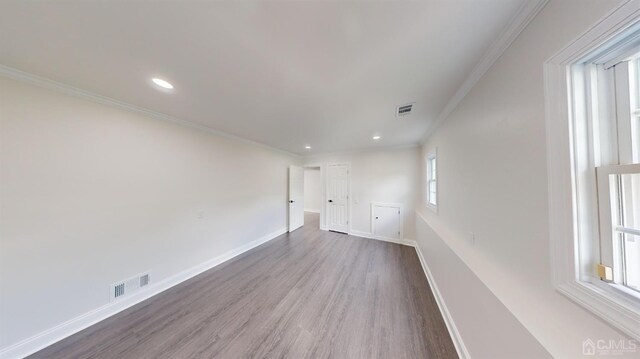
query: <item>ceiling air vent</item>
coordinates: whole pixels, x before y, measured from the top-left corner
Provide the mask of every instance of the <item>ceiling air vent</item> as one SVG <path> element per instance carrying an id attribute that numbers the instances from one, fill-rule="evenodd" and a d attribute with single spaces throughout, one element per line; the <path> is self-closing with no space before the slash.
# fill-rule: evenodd
<path id="1" fill-rule="evenodd" d="M 412 110 L 414 103 L 411 103 L 403 105 L 397 107 L 396 116 L 400 117 L 403 116 L 409 115 L 412 111 Z"/>

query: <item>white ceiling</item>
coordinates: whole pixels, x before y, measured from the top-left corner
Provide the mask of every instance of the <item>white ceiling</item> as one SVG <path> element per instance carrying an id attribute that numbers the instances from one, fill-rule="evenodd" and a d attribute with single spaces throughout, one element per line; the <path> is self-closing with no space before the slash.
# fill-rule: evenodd
<path id="1" fill-rule="evenodd" d="M 41 76 L 105 96 L 294 153 L 305 154 L 415 144 L 522 5 L 525 0 L 487 0 L 360 2 L 268 2 L 247 1 L 235 2 L 171 1 L 155 2 L 96 1 L 34 2 L 21 0 L 0 2 L 0 64 Z M 159 91 L 151 84 L 151 77 L 160 77 L 173 83 L 175 89 L 170 93 Z M 395 106 L 416 101 L 414 115 L 395 118 Z M 371 139 L 374 133 L 383 136 L 378 142 Z"/>

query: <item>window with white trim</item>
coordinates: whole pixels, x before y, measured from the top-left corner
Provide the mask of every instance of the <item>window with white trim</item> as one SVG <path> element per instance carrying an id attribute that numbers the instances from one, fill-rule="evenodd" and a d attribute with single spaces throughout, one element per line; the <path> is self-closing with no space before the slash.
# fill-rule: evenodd
<path id="1" fill-rule="evenodd" d="M 588 279 L 600 286 L 600 280 L 622 291 L 630 289 L 640 294 L 640 175 L 638 123 L 640 116 L 637 97 L 639 46 L 629 47 L 625 40 L 622 45 L 625 49 L 614 46 L 614 50 L 597 54 L 571 67 L 571 78 L 573 90 L 574 138 L 574 156 L 578 209 L 578 229 L 586 236 L 592 235 L 599 244 L 599 256 L 592 258 L 596 263 L 596 276 Z"/>
<path id="2" fill-rule="evenodd" d="M 427 195 L 427 205 L 433 208 L 437 208 L 437 157 L 435 152 L 427 155 L 427 187 L 426 191 Z"/>
<path id="3" fill-rule="evenodd" d="M 616 112 L 616 122 L 617 146 L 609 146 L 617 151 L 618 165 L 601 166 L 596 169 L 596 176 L 601 230 L 600 234 L 601 248 L 601 262 L 612 271 L 610 279 L 606 277 L 607 268 L 601 268 L 605 273 L 605 279 L 640 293 L 640 102 L 638 98 L 639 71 L 640 52 L 617 62 L 606 69 L 614 79 L 614 92 Z M 610 161 L 616 162 L 613 157 Z M 634 49 L 640 51 L 640 47 Z"/>
<path id="4" fill-rule="evenodd" d="M 558 291 L 617 328 L 635 338 L 640 340 L 640 66 L 640 2 L 628 2 L 594 25 L 586 32 L 552 56 L 544 65 L 546 112 L 550 242 L 554 285 Z"/>

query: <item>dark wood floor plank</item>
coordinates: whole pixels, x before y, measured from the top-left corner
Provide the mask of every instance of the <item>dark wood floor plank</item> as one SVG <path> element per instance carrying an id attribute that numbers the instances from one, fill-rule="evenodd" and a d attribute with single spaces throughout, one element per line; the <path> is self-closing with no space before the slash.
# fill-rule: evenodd
<path id="1" fill-rule="evenodd" d="M 31 356 L 35 358 L 355 358 L 456 358 L 456 352 L 414 249 L 410 247 L 318 230 L 318 214 L 306 214 L 304 227 L 292 233 L 286 234 L 78 333 Z"/>

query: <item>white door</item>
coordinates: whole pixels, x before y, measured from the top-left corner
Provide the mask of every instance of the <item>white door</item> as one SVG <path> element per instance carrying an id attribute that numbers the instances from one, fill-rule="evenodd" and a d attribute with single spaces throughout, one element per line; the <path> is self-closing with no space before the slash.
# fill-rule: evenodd
<path id="1" fill-rule="evenodd" d="M 398 205 L 391 205 L 376 203 L 372 204 L 372 231 L 375 236 L 386 239 L 401 239 L 402 226 L 401 207 Z"/>
<path id="2" fill-rule="evenodd" d="M 349 233 L 349 195 L 350 177 L 348 164 L 327 165 L 327 188 L 326 193 L 327 205 L 326 209 L 327 227 L 329 230 L 346 233 Z"/>
<path id="3" fill-rule="evenodd" d="M 289 169 L 289 233 L 304 225 L 304 171 L 302 167 L 294 166 L 290 166 Z"/>

